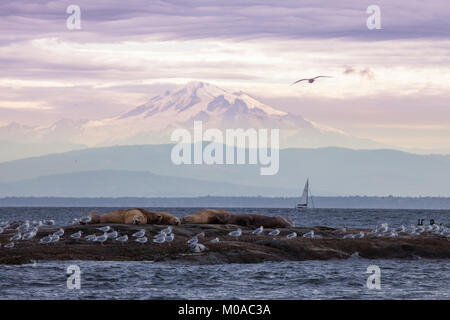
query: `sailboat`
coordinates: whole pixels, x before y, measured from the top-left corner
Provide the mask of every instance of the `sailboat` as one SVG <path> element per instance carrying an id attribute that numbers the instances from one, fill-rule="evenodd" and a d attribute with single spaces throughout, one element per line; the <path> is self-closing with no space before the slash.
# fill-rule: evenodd
<path id="1" fill-rule="evenodd" d="M 308 209 L 309 191 L 309 180 L 308 178 L 304 187 L 303 193 L 300 199 L 300 201 L 296 206 L 297 211 L 304 211 Z"/>

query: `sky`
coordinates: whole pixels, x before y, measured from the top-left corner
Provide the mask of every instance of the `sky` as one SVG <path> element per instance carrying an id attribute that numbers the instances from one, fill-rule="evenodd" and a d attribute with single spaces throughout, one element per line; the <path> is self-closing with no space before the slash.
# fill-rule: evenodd
<path id="1" fill-rule="evenodd" d="M 114 1 L 98 0 L 42 1 L 24 0 L 2 1 L 0 8 L 0 126 L 12 122 L 36 125 L 45 125 L 62 118 L 77 119 L 98 119 L 117 115 L 145 102 L 155 94 L 193 80 L 209 82 L 224 88 L 248 92 L 275 107 L 358 136 L 408 150 L 450 152 L 450 5 L 447 0 L 423 1 L 328 0 L 208 1 L 146 1 L 142 0 Z M 66 11 L 71 4 L 81 8 L 81 30 L 69 30 L 65 22 L 70 15 Z M 365 11 L 369 5 L 379 5 L 382 29 L 369 30 L 366 24 L 369 14 Z M 295 80 L 323 74 L 333 76 L 310 85 L 288 86 Z"/>

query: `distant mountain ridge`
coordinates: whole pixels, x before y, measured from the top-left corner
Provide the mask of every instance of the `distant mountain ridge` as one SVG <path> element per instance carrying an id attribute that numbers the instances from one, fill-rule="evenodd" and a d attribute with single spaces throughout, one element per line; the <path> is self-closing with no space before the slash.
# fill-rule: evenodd
<path id="1" fill-rule="evenodd" d="M 85 145 L 91 147 L 118 145 L 126 145 L 171 143 L 170 136 L 175 128 L 184 128 L 192 131 L 194 121 L 202 121 L 205 128 L 216 128 L 222 130 L 229 128 L 253 128 L 280 129 L 280 147 L 319 147 L 336 146 L 354 148 L 380 148 L 385 146 L 377 142 L 352 136 L 340 130 L 322 125 L 313 121 L 307 120 L 300 116 L 288 113 L 263 103 L 250 95 L 242 91 L 230 92 L 211 84 L 197 81 L 189 83 L 181 87 L 153 97 L 146 103 L 114 117 L 94 120 L 86 119 L 78 120 L 62 119 L 50 125 L 44 126 L 26 126 L 16 123 L 0 126 L 0 140 L 29 144 L 56 143 L 53 152 L 60 152 L 67 151 L 70 145 Z M 11 160 L 11 157 L 4 157 L 0 155 L 0 161 Z"/>
<path id="2" fill-rule="evenodd" d="M 72 182 L 81 172 L 96 171 L 109 171 L 112 178 L 103 183 L 136 190 L 133 180 L 122 172 L 146 172 L 153 175 L 176 178 L 199 180 L 209 183 L 211 187 L 202 195 L 229 195 L 220 191 L 220 184 L 239 187 L 240 195 L 285 196 L 298 196 L 306 179 L 310 178 L 312 195 L 333 196 L 359 195 L 380 196 L 450 196 L 450 156 L 425 156 L 390 150 L 354 150 L 339 148 L 300 149 L 296 148 L 280 150 L 280 170 L 276 176 L 260 176 L 260 165 L 174 165 L 170 160 L 170 153 L 173 145 L 139 145 L 96 148 L 92 148 L 13 161 L 0 164 L 0 182 L 3 186 L 0 197 L 7 195 L 29 196 L 12 185 L 20 185 L 23 191 L 27 184 L 40 185 L 35 181 L 40 181 L 43 190 L 54 190 L 58 188 L 65 192 L 58 192 L 58 196 L 72 196 Z M 97 196 L 103 196 L 101 188 L 95 175 L 84 175 L 86 186 L 90 184 L 99 186 Z M 174 196 L 181 196 L 176 180 L 172 180 L 171 185 L 167 184 L 167 192 Z M 56 188 L 55 175 L 66 175 L 63 180 L 67 188 L 60 184 Z M 145 183 L 145 190 L 151 194 L 152 183 Z M 44 195 L 55 196 L 50 191 Z"/>

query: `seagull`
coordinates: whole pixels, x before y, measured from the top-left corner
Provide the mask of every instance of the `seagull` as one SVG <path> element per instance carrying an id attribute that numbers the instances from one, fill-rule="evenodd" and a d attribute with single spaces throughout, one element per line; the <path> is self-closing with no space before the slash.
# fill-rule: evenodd
<path id="1" fill-rule="evenodd" d="M 80 220 L 78 218 L 74 218 L 73 220 L 72 218 L 72 222 L 71 220 L 70 224 L 75 225 L 75 224 L 79 224 Z"/>
<path id="2" fill-rule="evenodd" d="M 276 236 L 280 234 L 280 231 L 277 229 L 272 230 L 270 233 L 269 231 L 269 235 L 274 236 Z"/>
<path id="3" fill-rule="evenodd" d="M 242 235 L 242 231 L 239 227 L 237 230 L 229 232 L 229 236 L 238 237 Z"/>
<path id="4" fill-rule="evenodd" d="M 91 216 L 85 216 L 79 219 L 79 221 L 80 223 L 87 224 L 90 222 L 91 222 L 92 218 Z"/>
<path id="5" fill-rule="evenodd" d="M 360 238 L 358 239 L 364 238 L 364 234 L 365 236 L 364 232 L 361 231 L 361 232 L 355 235 L 354 238 Z"/>
<path id="6" fill-rule="evenodd" d="M 52 235 L 48 235 L 40 239 L 40 243 L 44 243 L 44 244 L 52 242 Z"/>
<path id="7" fill-rule="evenodd" d="M 166 240 L 166 236 L 165 234 L 161 234 L 161 236 L 155 237 L 153 240 L 153 242 L 158 243 L 164 243 Z"/>
<path id="8" fill-rule="evenodd" d="M 87 236 L 86 235 L 85 240 L 90 241 L 96 241 L 97 236 L 94 234 L 92 234 Z"/>
<path id="9" fill-rule="evenodd" d="M 55 224 L 55 221 L 53 220 L 45 220 L 44 219 L 43 224 L 47 226 L 51 226 Z"/>
<path id="10" fill-rule="evenodd" d="M 174 235 L 175 234 L 171 233 L 165 237 L 165 241 L 168 243 L 172 242 L 174 239 Z"/>
<path id="11" fill-rule="evenodd" d="M 15 229 L 18 231 L 21 232 L 27 232 L 30 226 L 30 223 L 27 221 L 21 225 Z"/>
<path id="12" fill-rule="evenodd" d="M 107 232 L 110 231 L 111 227 L 109 226 L 103 226 L 105 227 L 96 228 L 99 230 L 103 232 Z"/>
<path id="13" fill-rule="evenodd" d="M 3 248 L 13 248 L 14 247 L 14 243 L 12 242 L 3 246 L 5 247 Z"/>
<path id="14" fill-rule="evenodd" d="M 388 227 L 388 223 L 383 223 L 378 229 L 378 231 L 384 233 L 384 232 L 388 232 L 389 228 Z"/>
<path id="15" fill-rule="evenodd" d="M 304 234 L 302 237 L 307 238 L 314 238 L 314 231 L 312 230 L 309 232 Z"/>
<path id="16" fill-rule="evenodd" d="M 135 241 L 143 244 L 147 242 L 148 241 L 147 237 L 143 236 L 145 237 L 140 237 L 135 240 Z"/>
<path id="17" fill-rule="evenodd" d="M 200 243 L 196 243 L 196 244 L 189 245 L 191 246 L 189 247 L 191 252 L 195 253 L 199 253 L 203 251 L 207 250 L 207 247 Z"/>
<path id="18" fill-rule="evenodd" d="M 54 235 L 51 235 L 51 242 L 58 242 L 60 240 L 60 236 L 56 234 L 52 234 Z"/>
<path id="19" fill-rule="evenodd" d="M 171 233 L 172 232 L 172 228 L 173 227 L 169 226 L 168 227 L 160 231 L 160 233 L 167 235 Z"/>
<path id="20" fill-rule="evenodd" d="M 108 236 L 106 232 L 104 232 L 104 234 L 100 236 L 96 237 L 96 240 L 94 240 L 101 243 L 102 246 L 103 244 L 108 238 Z"/>
<path id="21" fill-rule="evenodd" d="M 217 237 L 213 239 L 209 242 L 214 243 L 219 243 L 220 241 L 218 237 Z"/>
<path id="22" fill-rule="evenodd" d="M 263 231 L 263 226 L 258 227 L 260 228 L 255 229 L 252 233 L 254 235 L 258 235 L 262 233 Z"/>
<path id="23" fill-rule="evenodd" d="M 122 244 L 128 241 L 128 236 L 126 235 L 122 235 L 124 236 L 121 236 L 115 239 L 117 241 L 121 242 L 122 245 L 124 245 Z"/>
<path id="24" fill-rule="evenodd" d="M 139 238 L 145 236 L 146 231 L 142 229 L 142 230 L 139 231 L 132 234 L 132 238 L 133 237 Z"/>
<path id="25" fill-rule="evenodd" d="M 285 237 L 288 239 L 293 239 L 297 237 L 297 233 L 295 232 L 289 234 Z"/>
<path id="26" fill-rule="evenodd" d="M 21 233 L 19 231 L 18 233 L 14 235 L 9 238 L 9 241 L 16 241 L 21 239 L 22 237 Z"/>
<path id="27" fill-rule="evenodd" d="M 296 81 L 289 86 L 291 86 L 298 83 L 302 81 L 309 81 L 307 82 L 312 83 L 317 79 L 323 77 L 329 78 L 333 78 L 330 76 L 317 76 L 313 78 L 307 78 L 301 79 Z"/>
<path id="28" fill-rule="evenodd" d="M 114 239 L 118 237 L 118 232 L 116 231 L 111 232 L 107 233 L 108 240 L 109 239 Z"/>
<path id="29" fill-rule="evenodd" d="M 343 239 L 347 239 L 352 238 L 355 236 L 352 234 L 347 234 L 343 236 Z"/>
<path id="30" fill-rule="evenodd" d="M 35 237 L 37 233 L 37 229 L 32 229 L 32 230 L 27 232 L 22 236 L 22 240 L 29 240 Z"/>
<path id="31" fill-rule="evenodd" d="M 56 235 L 60 237 L 64 235 L 64 231 L 61 227 L 58 231 L 54 232 L 53 236 L 54 235 Z"/>
<path id="32" fill-rule="evenodd" d="M 81 237 L 82 233 L 82 231 L 79 231 L 70 235 L 70 238 L 75 239 L 79 239 Z"/>

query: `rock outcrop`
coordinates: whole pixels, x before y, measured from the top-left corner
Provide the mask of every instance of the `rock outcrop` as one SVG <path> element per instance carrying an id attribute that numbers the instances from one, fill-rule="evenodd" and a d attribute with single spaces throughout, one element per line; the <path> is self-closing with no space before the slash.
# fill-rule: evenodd
<path id="1" fill-rule="evenodd" d="M 9 239 L 16 231 L 6 230 L 0 236 L 0 264 L 23 264 L 35 261 L 50 260 L 143 261 L 189 261 L 195 263 L 257 263 L 267 261 L 286 261 L 346 259 L 356 254 L 363 258 L 372 259 L 404 259 L 419 258 L 450 259 L 450 242 L 448 238 L 427 232 L 413 236 L 401 233 L 395 238 L 373 236 L 361 238 L 343 238 L 342 232 L 336 229 L 325 227 L 300 228 L 302 227 L 282 228 L 278 236 L 267 235 L 273 229 L 265 229 L 263 233 L 258 235 L 252 235 L 253 228 L 240 227 L 243 235 L 236 237 L 228 236 L 229 232 L 237 229 L 236 225 L 187 224 L 173 227 L 174 239 L 171 243 L 153 243 L 152 237 L 168 226 L 158 225 L 138 225 L 110 224 L 111 228 L 118 232 L 119 236 L 127 234 L 130 240 L 124 243 L 110 239 L 102 243 L 84 240 L 85 236 L 92 234 L 103 235 L 98 229 L 101 225 L 73 225 L 64 227 L 65 233 L 58 242 L 43 244 L 38 240 L 60 228 L 41 228 L 33 239 L 16 241 L 13 248 L 4 248 Z M 198 242 L 207 248 L 193 253 L 186 241 L 198 234 Z M 145 229 L 149 242 L 139 243 L 130 235 L 141 229 Z M 80 239 L 72 239 L 70 235 L 81 230 L 83 234 Z M 306 238 L 301 235 L 314 230 L 315 238 Z M 287 239 L 286 235 L 295 232 L 299 235 L 293 239 Z M 347 234 L 352 233 L 356 234 L 364 230 L 347 230 Z M 210 242 L 217 237 L 220 242 Z"/>

